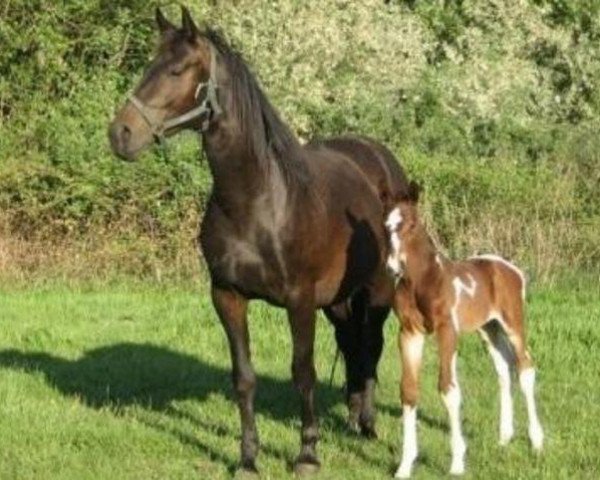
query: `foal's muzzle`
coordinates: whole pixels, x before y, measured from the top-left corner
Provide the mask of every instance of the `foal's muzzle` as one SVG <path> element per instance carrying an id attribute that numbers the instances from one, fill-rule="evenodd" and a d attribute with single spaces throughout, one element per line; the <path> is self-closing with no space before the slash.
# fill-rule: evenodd
<path id="1" fill-rule="evenodd" d="M 396 279 L 402 278 L 404 271 L 401 260 L 393 255 L 389 255 L 387 259 L 386 266 L 388 273 Z"/>

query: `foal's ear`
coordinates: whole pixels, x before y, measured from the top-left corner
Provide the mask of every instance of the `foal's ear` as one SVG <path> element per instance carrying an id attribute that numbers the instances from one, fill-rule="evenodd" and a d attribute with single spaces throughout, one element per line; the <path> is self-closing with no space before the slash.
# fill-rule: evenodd
<path id="1" fill-rule="evenodd" d="M 411 181 L 408 186 L 407 196 L 407 200 L 413 203 L 418 203 L 419 197 L 422 190 L 422 189 L 418 183 L 414 181 Z"/>
<path id="2" fill-rule="evenodd" d="M 419 197 L 421 190 L 419 184 L 414 181 L 410 181 L 405 190 L 400 192 L 396 197 L 396 201 L 401 202 L 418 203 Z"/>
<path id="3" fill-rule="evenodd" d="M 175 30 L 175 26 L 170 22 L 166 18 L 158 6 L 155 11 L 155 16 L 158 27 L 161 34 L 166 33 L 164 32 Z"/>
<path id="4" fill-rule="evenodd" d="M 195 39 L 199 32 L 198 28 L 195 24 L 188 8 L 184 6 L 181 7 L 182 15 L 182 28 L 188 38 L 191 40 Z"/>

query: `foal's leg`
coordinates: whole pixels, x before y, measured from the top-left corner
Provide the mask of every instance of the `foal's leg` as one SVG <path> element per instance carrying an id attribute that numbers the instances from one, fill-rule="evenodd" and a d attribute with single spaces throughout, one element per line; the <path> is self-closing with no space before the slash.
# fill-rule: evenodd
<path id="1" fill-rule="evenodd" d="M 395 474 L 395 478 L 410 478 L 413 463 L 418 454 L 417 441 L 417 405 L 419 393 L 419 374 L 421 365 L 424 342 L 424 334 L 416 330 L 412 331 L 407 328 L 403 328 L 399 336 L 399 344 L 401 352 L 402 362 L 401 401 L 403 408 L 403 447 L 401 464 Z"/>
<path id="2" fill-rule="evenodd" d="M 514 361 L 514 354 L 506 340 L 505 333 L 501 331 L 498 323 L 494 321 L 490 321 L 481 328 L 479 332 L 487 347 L 494 364 L 498 377 L 500 392 L 500 445 L 507 445 L 514 435 L 513 418 L 513 405 L 511 393 L 511 375 L 510 368 Z"/>
<path id="3" fill-rule="evenodd" d="M 503 326 L 510 342 L 514 348 L 519 379 L 520 386 L 526 401 L 529 423 L 528 431 L 531 443 L 533 447 L 536 451 L 542 451 L 544 435 L 537 413 L 534 395 L 535 373 L 532 359 L 526 348 L 526 342 L 523 322 L 522 305 L 521 303 L 509 314 L 505 313 Z"/>
<path id="4" fill-rule="evenodd" d="M 395 478 L 408 478 L 411 473 L 413 464 L 418 452 L 417 443 L 417 404 L 419 393 L 419 377 L 424 341 L 424 335 L 421 330 L 424 326 L 424 318 L 417 307 L 413 289 L 406 281 L 402 280 L 398 283 L 393 302 L 394 313 L 401 322 L 401 328 L 398 339 L 402 360 L 401 401 L 403 408 L 403 448 L 401 464 L 395 474 Z"/>
<path id="5" fill-rule="evenodd" d="M 292 334 L 293 348 L 292 374 L 294 383 L 301 395 L 302 406 L 301 411 L 301 450 L 294 464 L 294 471 L 298 474 L 303 474 L 316 472 L 320 465 L 316 452 L 316 444 L 318 440 L 318 427 L 315 410 L 314 399 L 314 391 L 316 376 L 313 357 L 315 333 L 315 310 L 314 303 L 311 298 L 302 298 L 287 310 Z"/>
<path id="6" fill-rule="evenodd" d="M 242 434 L 241 443 L 241 466 L 244 471 L 256 472 L 255 460 L 258 452 L 259 443 L 254 414 L 254 400 L 256 381 L 256 376 L 251 362 L 249 344 L 249 337 L 247 321 L 247 299 L 233 291 L 221 289 L 213 285 L 211 294 L 214 306 L 227 334 L 232 361 L 232 369 L 234 388 L 236 393 L 241 419 Z"/>
<path id="7" fill-rule="evenodd" d="M 455 475 L 460 475 L 464 473 L 464 457 L 466 450 L 466 445 L 462 434 L 460 418 L 461 392 L 458 382 L 456 371 L 456 359 L 457 333 L 454 329 L 450 318 L 446 318 L 436 331 L 440 359 L 439 382 L 439 389 L 449 415 L 451 435 L 452 463 L 451 462 L 450 474 Z"/>

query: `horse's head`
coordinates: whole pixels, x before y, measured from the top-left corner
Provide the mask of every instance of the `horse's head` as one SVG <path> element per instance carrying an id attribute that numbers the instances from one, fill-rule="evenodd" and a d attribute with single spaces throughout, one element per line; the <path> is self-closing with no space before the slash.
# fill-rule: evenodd
<path id="1" fill-rule="evenodd" d="M 420 192 L 420 187 L 414 182 L 410 182 L 407 191 L 398 196 L 386 218 L 385 224 L 389 237 L 389 243 L 390 247 L 387 262 L 387 267 L 392 274 L 397 277 L 402 277 L 406 268 L 407 259 L 410 253 L 409 250 L 413 242 L 411 241 L 415 236 L 418 230 L 416 227 L 420 225 L 417 206 Z"/>
<path id="2" fill-rule="evenodd" d="M 216 50 L 206 38 L 200 34 L 188 10 L 182 6 L 182 27 L 177 28 L 166 19 L 158 7 L 156 11 L 156 20 L 161 37 L 158 51 L 138 85 L 110 124 L 109 135 L 112 149 L 119 156 L 128 159 L 134 159 L 139 152 L 157 140 L 186 128 L 205 130 L 211 119 L 220 112 L 217 97 L 216 71 L 217 65 Z"/>

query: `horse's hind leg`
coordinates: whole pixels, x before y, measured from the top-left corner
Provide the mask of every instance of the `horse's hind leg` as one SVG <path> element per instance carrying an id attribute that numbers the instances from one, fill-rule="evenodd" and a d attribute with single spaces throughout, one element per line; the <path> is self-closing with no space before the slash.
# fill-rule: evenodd
<path id="1" fill-rule="evenodd" d="M 506 309 L 503 313 L 504 319 L 501 323 L 514 349 L 515 354 L 520 386 L 526 401 L 529 422 L 529 426 L 528 430 L 531 443 L 534 449 L 538 451 L 542 450 L 544 434 L 537 413 L 534 395 L 535 375 L 535 371 L 531 356 L 527 350 L 525 337 L 523 317 L 523 304 L 520 302 L 510 309 Z"/>
<path id="2" fill-rule="evenodd" d="M 365 289 L 354 294 L 350 301 L 346 302 L 324 309 L 326 315 L 334 325 L 337 344 L 343 355 L 346 368 L 346 382 L 347 400 L 349 411 L 349 425 L 350 429 L 369 438 L 376 438 L 375 425 L 375 417 L 374 394 L 376 382 L 376 370 L 383 346 L 383 324 L 389 312 L 389 307 L 379 307 L 369 305 L 369 294 Z"/>
<path id="3" fill-rule="evenodd" d="M 362 356 L 364 368 L 365 385 L 360 419 L 360 423 L 362 434 L 369 438 L 376 438 L 375 423 L 375 389 L 377 377 L 377 368 L 381 355 L 384 343 L 383 330 L 385 321 L 390 311 L 390 307 L 386 306 L 367 305 L 366 310 L 366 322 L 363 332 Z"/>
<path id="4" fill-rule="evenodd" d="M 241 420 L 242 433 L 241 444 L 241 468 L 248 472 L 257 472 L 255 462 L 259 446 L 258 436 L 255 422 L 254 405 L 254 399 L 256 383 L 256 376 L 251 362 L 249 344 L 249 336 L 247 322 L 247 299 L 232 291 L 218 288 L 213 285 L 212 290 L 212 299 L 214 306 L 227 334 L 232 361 L 232 370 L 234 387 L 237 397 Z"/>
<path id="5" fill-rule="evenodd" d="M 513 416 L 513 405 L 511 393 L 511 366 L 515 361 L 515 356 L 511 346 L 507 341 L 506 337 L 499 324 L 495 319 L 484 325 L 479 332 L 487 347 L 494 364 L 497 373 L 500 391 L 500 445 L 507 445 L 514 435 Z"/>
<path id="6" fill-rule="evenodd" d="M 392 302 L 395 292 L 394 283 L 384 269 L 374 279 L 368 290 L 366 295 L 360 299 L 365 302 L 363 309 L 365 316 L 361 346 L 362 348 L 361 361 L 365 383 L 360 420 L 361 432 L 368 438 L 376 438 L 375 425 L 375 389 L 377 378 L 377 368 L 382 352 L 384 343 L 383 328 L 390 311 Z"/>
<path id="7" fill-rule="evenodd" d="M 349 411 L 348 425 L 351 430 L 357 433 L 360 431 L 359 421 L 362 408 L 363 394 L 365 386 L 360 359 L 360 344 L 365 305 L 355 298 L 352 302 L 347 301 L 324 309 L 324 312 L 335 328 L 335 336 L 337 345 L 343 355 L 346 373 L 346 398 Z"/>

